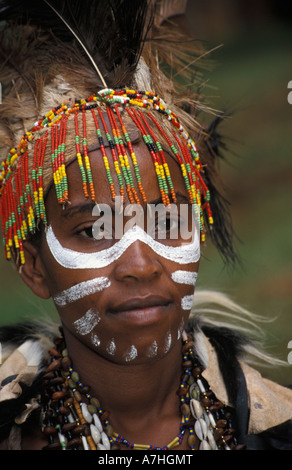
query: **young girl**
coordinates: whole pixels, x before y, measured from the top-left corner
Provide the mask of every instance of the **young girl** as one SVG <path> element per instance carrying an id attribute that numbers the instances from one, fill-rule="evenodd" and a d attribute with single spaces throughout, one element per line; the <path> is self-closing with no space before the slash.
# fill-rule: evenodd
<path id="1" fill-rule="evenodd" d="M 140 52 L 151 24 L 154 32 L 163 17 L 153 13 L 147 2 L 134 2 L 128 12 L 122 2 L 111 2 L 105 13 L 104 2 L 64 2 L 62 8 L 45 1 L 41 7 L 24 7 L 17 22 L 13 21 L 17 5 L 3 6 L 2 50 L 6 58 L 3 70 L 4 97 L 3 144 L 14 142 L 2 164 L 1 183 L 1 218 L 6 258 L 14 261 L 24 282 L 41 298 L 53 297 L 61 322 L 61 328 L 37 323 L 24 323 L 0 328 L 4 362 L 0 369 L 0 418 L 1 444 L 3 449 L 177 450 L 209 450 L 291 448 L 292 392 L 263 378 L 242 360 L 243 351 L 249 348 L 249 339 L 230 330 L 215 327 L 189 314 L 195 303 L 194 289 L 200 263 L 200 252 L 208 233 L 227 259 L 233 254 L 231 240 L 222 200 L 216 187 L 213 152 L 208 151 L 210 141 L 200 127 L 194 127 L 191 111 L 194 101 L 186 97 L 182 107 L 169 105 L 160 96 L 160 89 L 169 84 L 159 70 L 150 74 L 151 57 L 147 48 Z M 39 115 L 29 127 L 25 120 L 35 113 Z M 91 20 L 102 16 L 102 31 Z M 165 88 L 165 94 L 173 101 L 172 88 Z"/>

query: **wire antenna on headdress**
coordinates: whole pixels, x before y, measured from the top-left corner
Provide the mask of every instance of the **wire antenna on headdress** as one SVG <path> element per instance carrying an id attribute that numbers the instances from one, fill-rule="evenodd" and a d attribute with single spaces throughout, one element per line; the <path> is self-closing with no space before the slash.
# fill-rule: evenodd
<path id="1" fill-rule="evenodd" d="M 107 85 L 104 79 L 102 74 L 93 58 L 87 48 L 83 42 L 78 36 L 71 26 L 68 23 L 62 15 L 53 7 L 48 0 L 44 0 L 44 1 L 53 11 L 60 19 L 66 26 L 79 43 L 87 55 L 98 75 L 103 85 L 103 86 L 107 88 Z"/>

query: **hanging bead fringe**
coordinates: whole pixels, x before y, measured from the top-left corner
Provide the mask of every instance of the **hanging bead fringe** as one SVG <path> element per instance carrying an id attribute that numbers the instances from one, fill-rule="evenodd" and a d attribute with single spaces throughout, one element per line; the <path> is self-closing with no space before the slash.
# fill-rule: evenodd
<path id="1" fill-rule="evenodd" d="M 87 110 L 91 112 L 113 200 L 117 195 L 103 138 L 104 131 L 109 146 L 115 173 L 118 181 L 120 194 L 124 200 L 127 194 L 130 203 L 147 203 L 147 198 L 144 190 L 135 151 L 121 115 L 120 108 L 125 108 L 134 123 L 140 131 L 153 161 L 162 201 L 165 206 L 177 200 L 169 168 L 167 164 L 162 146 L 157 134 L 163 137 L 179 163 L 191 204 L 196 204 L 200 211 L 201 242 L 205 241 L 205 217 L 210 228 L 213 222 L 210 206 L 210 194 L 202 176 L 203 169 L 195 143 L 179 122 L 177 116 L 168 109 L 163 100 L 152 92 L 125 89 L 119 90 L 105 89 L 87 99 L 60 105 L 49 112 L 35 124 L 31 131 L 26 133 L 17 147 L 12 149 L 1 165 L 0 178 L 1 218 L 4 246 L 7 259 L 11 259 L 16 250 L 21 265 L 25 262 L 23 248 L 23 242 L 30 233 L 34 233 L 40 222 L 47 223 L 44 199 L 43 168 L 49 134 L 51 141 L 51 158 L 53 178 L 58 202 L 64 206 L 69 200 L 69 191 L 66 170 L 66 136 L 68 119 L 73 115 L 75 126 L 75 142 L 76 156 L 81 174 L 84 196 L 95 202 L 94 184 L 87 142 Z M 172 142 L 151 112 L 140 112 L 141 108 L 157 112 L 166 118 L 175 128 Z M 33 156 L 29 155 L 29 143 L 34 141 Z M 108 129 L 103 112 L 107 114 L 112 129 Z M 28 170 L 30 157 L 33 163 L 30 176 Z M 130 160 L 133 166 L 133 175 L 131 169 Z M 151 121 L 157 131 L 150 125 Z M 81 123 L 78 122 L 81 114 Z M 138 192 L 135 186 L 136 181 Z"/>

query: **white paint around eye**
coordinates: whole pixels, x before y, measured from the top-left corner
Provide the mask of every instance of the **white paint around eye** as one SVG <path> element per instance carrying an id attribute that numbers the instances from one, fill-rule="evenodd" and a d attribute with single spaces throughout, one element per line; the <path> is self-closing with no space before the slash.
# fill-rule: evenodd
<path id="1" fill-rule="evenodd" d="M 100 317 L 98 313 L 95 309 L 89 309 L 82 317 L 77 320 L 73 322 L 73 324 L 76 330 L 76 332 L 83 336 L 89 334 L 95 327 L 99 322 L 100 321 Z"/>
<path id="2" fill-rule="evenodd" d="M 95 253 L 87 253 L 79 252 L 63 247 L 57 239 L 51 226 L 49 226 L 46 233 L 46 239 L 51 252 L 56 261 L 62 266 L 69 269 L 93 269 L 102 268 L 107 266 L 118 259 L 134 242 L 141 241 L 150 247 L 155 253 L 164 258 L 179 264 L 187 264 L 197 262 L 200 257 L 200 242 L 199 233 L 196 231 L 192 242 L 176 246 L 165 245 L 155 240 L 142 229 L 138 226 L 136 226 L 126 232 L 119 241 L 109 248 Z"/>
<path id="3" fill-rule="evenodd" d="M 133 344 L 128 351 L 126 353 L 124 357 L 126 362 L 129 362 L 133 360 L 138 356 L 138 352 L 135 346 Z"/>
<path id="4" fill-rule="evenodd" d="M 85 281 L 75 285 L 62 292 L 53 298 L 57 306 L 65 306 L 70 303 L 74 302 L 84 297 L 95 293 L 101 291 L 106 288 L 110 286 L 111 283 L 107 277 L 98 277 L 91 280 Z"/>
<path id="5" fill-rule="evenodd" d="M 185 284 L 195 286 L 198 274 L 197 272 L 193 272 L 181 270 L 176 270 L 178 271 L 173 272 L 171 276 L 172 280 L 177 283 L 181 284 Z"/>
<path id="6" fill-rule="evenodd" d="M 190 310 L 192 308 L 194 295 L 189 295 L 182 297 L 181 302 L 181 306 L 183 310 Z"/>

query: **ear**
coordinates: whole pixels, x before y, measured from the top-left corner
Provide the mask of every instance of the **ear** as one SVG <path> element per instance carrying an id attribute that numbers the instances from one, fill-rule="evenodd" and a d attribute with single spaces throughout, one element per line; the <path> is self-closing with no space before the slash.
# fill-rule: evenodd
<path id="1" fill-rule="evenodd" d="M 37 247 L 29 241 L 25 241 L 23 245 L 24 252 L 25 258 L 25 264 L 21 266 L 19 273 L 21 277 L 26 284 L 32 291 L 35 294 L 40 298 L 47 299 L 51 297 L 50 291 L 47 283 L 45 274 L 45 270 L 41 261 Z"/>

